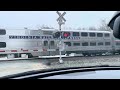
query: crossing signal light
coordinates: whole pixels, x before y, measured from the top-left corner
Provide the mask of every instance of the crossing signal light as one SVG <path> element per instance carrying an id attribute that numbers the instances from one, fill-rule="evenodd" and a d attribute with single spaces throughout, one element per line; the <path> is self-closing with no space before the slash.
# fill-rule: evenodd
<path id="1" fill-rule="evenodd" d="M 68 32 L 64 32 L 63 35 L 64 38 L 66 38 L 70 36 L 70 33 Z"/>
<path id="2" fill-rule="evenodd" d="M 60 32 L 57 32 L 53 34 L 54 39 L 55 38 L 59 38 L 60 36 Z"/>

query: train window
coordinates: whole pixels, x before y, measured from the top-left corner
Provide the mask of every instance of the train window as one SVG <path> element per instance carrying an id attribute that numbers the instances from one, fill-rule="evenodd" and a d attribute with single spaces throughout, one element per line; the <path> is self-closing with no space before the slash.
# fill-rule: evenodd
<path id="1" fill-rule="evenodd" d="M 80 32 L 73 32 L 73 36 L 80 36 L 79 33 Z"/>
<path id="2" fill-rule="evenodd" d="M 80 43 L 73 43 L 74 46 L 80 46 Z"/>
<path id="3" fill-rule="evenodd" d="M 15 39 L 17 39 L 17 36 L 15 36 Z"/>
<path id="4" fill-rule="evenodd" d="M 95 37 L 95 33 L 89 33 L 90 38 L 91 37 Z"/>
<path id="5" fill-rule="evenodd" d="M 40 35 L 40 30 L 31 30 L 30 33 L 30 35 Z"/>
<path id="6" fill-rule="evenodd" d="M 120 45 L 120 42 L 116 42 L 116 45 Z"/>
<path id="7" fill-rule="evenodd" d="M 96 42 L 90 42 L 90 46 L 96 46 Z"/>
<path id="8" fill-rule="evenodd" d="M 108 45 L 110 45 L 110 42 L 105 42 L 106 47 Z"/>
<path id="9" fill-rule="evenodd" d="M 64 42 L 66 45 L 71 46 L 71 42 Z"/>
<path id="10" fill-rule="evenodd" d="M 6 47 L 6 43 L 4 42 L 0 42 L 0 48 L 5 48 Z"/>
<path id="11" fill-rule="evenodd" d="M 48 46 L 48 41 L 44 41 L 44 46 Z"/>
<path id="12" fill-rule="evenodd" d="M 103 45 L 103 42 L 99 42 L 98 45 L 99 46 Z"/>
<path id="13" fill-rule="evenodd" d="M 0 35 L 5 35 L 6 34 L 6 30 L 2 29 L 0 29 Z"/>
<path id="14" fill-rule="evenodd" d="M 81 32 L 81 36 L 86 37 L 88 36 L 88 33 L 86 32 Z"/>
<path id="15" fill-rule="evenodd" d="M 52 46 L 54 46 L 54 41 L 51 41 L 50 44 Z"/>
<path id="16" fill-rule="evenodd" d="M 43 34 L 46 35 L 52 35 L 53 33 L 53 31 L 43 31 Z"/>
<path id="17" fill-rule="evenodd" d="M 103 33 L 97 33 L 97 37 L 103 37 Z"/>
<path id="18" fill-rule="evenodd" d="M 83 41 L 82 46 L 88 46 L 88 42 L 84 42 Z"/>
<path id="19" fill-rule="evenodd" d="M 106 37 L 110 37 L 110 34 L 109 33 L 105 33 L 104 36 Z"/>

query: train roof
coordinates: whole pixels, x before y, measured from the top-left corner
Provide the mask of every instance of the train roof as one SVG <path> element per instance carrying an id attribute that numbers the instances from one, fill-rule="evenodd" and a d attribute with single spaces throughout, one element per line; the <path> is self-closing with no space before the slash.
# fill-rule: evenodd
<path id="1" fill-rule="evenodd" d="M 0 28 L 0 29 L 9 30 L 24 30 L 22 31 L 27 30 L 37 30 L 39 29 L 35 29 L 23 28 Z"/>
<path id="2" fill-rule="evenodd" d="M 65 30 L 67 29 L 62 29 L 61 31 L 74 32 L 96 32 L 107 33 L 111 33 L 111 31 L 103 31 L 101 30 L 102 31 L 98 30 L 77 30 L 73 29 L 75 30 L 71 29 L 69 29 Z M 56 31 L 56 32 L 60 30 L 56 29 L 41 29 L 44 31 Z"/>
<path id="3" fill-rule="evenodd" d="M 111 33 L 111 31 L 104 31 L 100 30 L 102 31 L 98 30 L 89 30 L 85 29 L 87 30 L 82 30 L 70 29 L 62 29 L 61 31 L 74 32 L 94 32 L 98 33 L 96 32 L 107 33 Z M 51 31 L 56 32 L 60 30 L 56 29 L 7 29 L 9 28 L 5 29 L 6 30 L 33 30 L 34 32 L 34 30 L 47 31 Z"/>
<path id="4" fill-rule="evenodd" d="M 78 32 L 98 32 L 107 33 L 111 31 L 106 31 L 94 30 L 62 30 L 60 31 L 65 31 Z"/>
<path id="5" fill-rule="evenodd" d="M 47 31 L 54 31 L 58 29 L 40 29 L 38 30 Z"/>

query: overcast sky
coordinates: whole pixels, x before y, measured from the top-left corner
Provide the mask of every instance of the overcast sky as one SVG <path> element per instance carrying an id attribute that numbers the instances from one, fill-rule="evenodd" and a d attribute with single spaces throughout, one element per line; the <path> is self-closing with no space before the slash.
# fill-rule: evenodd
<path id="1" fill-rule="evenodd" d="M 25 27 L 37 29 L 37 27 L 38 27 L 44 24 L 45 25 L 51 26 L 55 28 L 58 28 L 58 24 L 56 20 L 59 16 L 57 15 L 56 11 L 0 11 L 0 28 L 23 28 Z M 64 16 L 67 21 L 66 21 L 65 25 L 62 26 L 65 27 L 70 27 L 74 28 L 83 27 L 88 27 L 93 26 L 97 27 L 99 26 L 102 19 L 104 19 L 108 22 L 111 18 L 115 12 L 116 11 L 66 11 L 66 15 Z M 63 12 L 62 10 L 61 12 Z"/>

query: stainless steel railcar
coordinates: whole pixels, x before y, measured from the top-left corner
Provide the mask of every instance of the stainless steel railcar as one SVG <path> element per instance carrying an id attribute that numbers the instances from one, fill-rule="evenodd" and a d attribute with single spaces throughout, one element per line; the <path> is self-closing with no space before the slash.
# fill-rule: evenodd
<path id="1" fill-rule="evenodd" d="M 58 42 L 59 44 L 59 37 L 57 38 L 54 37 L 53 34 L 60 31 L 53 29 L 42 29 L 38 30 L 22 29 L 0 29 L 0 55 L 7 55 L 9 59 L 9 57 L 26 57 L 34 56 L 53 55 L 58 55 L 59 53 Z M 62 30 L 62 43 L 65 44 L 64 49 L 62 52 L 62 54 L 79 53 L 85 55 L 98 54 L 109 53 L 120 53 L 120 40 L 117 39 L 113 37 L 112 31 L 99 31 L 81 30 Z"/>
<path id="2" fill-rule="evenodd" d="M 113 35 L 112 31 L 101 31 L 85 30 L 62 30 L 62 43 L 64 43 L 66 45 L 64 51 L 62 51 L 64 55 L 64 53 L 70 54 L 71 53 L 83 54 L 84 56 L 89 55 L 102 55 L 103 53 L 105 54 L 109 53 L 113 54 L 118 53 L 120 54 L 120 40 L 116 39 Z M 59 42 L 59 39 L 56 39 L 55 42 Z"/>
<path id="3" fill-rule="evenodd" d="M 79 37 L 81 38 L 77 40 L 63 40 L 65 41 L 63 42 L 68 44 L 68 48 L 67 46 L 66 51 L 68 53 L 82 53 L 84 56 L 94 54 L 92 55 L 107 53 L 107 52 L 111 52 L 111 53 L 115 52 L 115 51 L 115 47 L 113 46 L 117 46 L 115 44 L 115 39 L 112 34 L 111 32 L 107 31 L 94 31 L 86 30 L 82 31 L 84 30 L 81 30 L 77 31 L 72 31 L 70 32 L 70 36 Z M 118 45 L 116 48 L 117 48 L 116 50 L 120 50 L 119 49 Z M 74 34 L 75 33 L 77 34 Z"/>
<path id="4" fill-rule="evenodd" d="M 7 58 L 12 57 L 21 57 L 21 56 L 26 54 L 28 56 L 34 56 L 47 55 L 51 55 L 52 52 L 54 52 L 53 55 L 55 52 L 55 48 L 54 50 L 55 46 L 54 48 L 55 45 L 53 46 L 49 46 L 49 50 L 47 47 L 47 44 L 51 44 L 53 43 L 55 44 L 55 42 L 53 38 L 52 39 L 52 35 L 53 31 L 51 30 L 52 31 L 48 30 L 50 31 L 37 30 L 23 29 L 0 29 L 0 55 L 6 55 L 9 57 Z M 49 41 L 51 43 L 46 43 Z"/>

